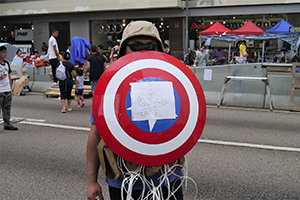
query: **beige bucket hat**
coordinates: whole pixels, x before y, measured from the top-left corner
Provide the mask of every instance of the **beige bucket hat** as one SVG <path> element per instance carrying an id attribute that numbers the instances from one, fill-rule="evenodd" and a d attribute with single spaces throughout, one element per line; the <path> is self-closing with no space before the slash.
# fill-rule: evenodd
<path id="1" fill-rule="evenodd" d="M 134 21 L 136 22 L 131 22 L 131 23 L 127 25 L 123 32 L 122 39 L 120 43 L 120 50 L 119 57 L 121 57 L 125 55 L 126 45 L 126 40 L 136 36 L 147 36 L 152 37 L 156 39 L 158 43 L 158 50 L 162 52 L 163 52 L 163 44 L 160 38 L 159 33 L 157 29 L 151 22 L 145 21 Z"/>

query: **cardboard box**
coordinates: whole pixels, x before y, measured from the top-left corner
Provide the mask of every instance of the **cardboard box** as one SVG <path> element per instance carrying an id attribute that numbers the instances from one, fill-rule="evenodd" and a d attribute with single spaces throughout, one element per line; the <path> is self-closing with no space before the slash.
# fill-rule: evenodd
<path id="1" fill-rule="evenodd" d="M 25 76 L 21 76 L 16 82 L 14 85 L 13 90 L 13 94 L 19 96 L 20 96 L 23 88 L 24 87 L 29 83 L 29 79 Z"/>

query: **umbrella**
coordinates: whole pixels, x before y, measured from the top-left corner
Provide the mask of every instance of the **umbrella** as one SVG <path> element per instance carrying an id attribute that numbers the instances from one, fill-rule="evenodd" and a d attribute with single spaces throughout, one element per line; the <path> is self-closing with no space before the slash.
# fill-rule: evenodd
<path id="1" fill-rule="evenodd" d="M 5 46 L 7 49 L 7 56 L 6 60 L 9 62 L 13 62 L 11 61 L 13 60 L 16 53 L 18 49 L 17 48 L 13 46 L 8 43 L 0 43 L 0 46 Z"/>

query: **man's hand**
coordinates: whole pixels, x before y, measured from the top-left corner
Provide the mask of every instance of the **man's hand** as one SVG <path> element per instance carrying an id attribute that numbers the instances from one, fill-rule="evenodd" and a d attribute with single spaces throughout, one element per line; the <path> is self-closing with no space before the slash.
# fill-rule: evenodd
<path id="1" fill-rule="evenodd" d="M 0 77 L 1 80 L 5 78 L 6 78 L 7 74 L 2 74 Z"/>
<path id="2" fill-rule="evenodd" d="M 89 183 L 87 187 L 87 194 L 88 200 L 95 200 L 97 196 L 98 196 L 100 200 L 104 200 L 102 193 L 102 190 L 100 185 L 96 182 L 94 183 Z"/>

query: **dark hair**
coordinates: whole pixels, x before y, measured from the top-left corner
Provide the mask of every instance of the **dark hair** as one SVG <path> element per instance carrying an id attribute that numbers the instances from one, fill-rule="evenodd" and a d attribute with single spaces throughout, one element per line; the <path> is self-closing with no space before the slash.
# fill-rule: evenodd
<path id="1" fill-rule="evenodd" d="M 65 60 L 70 60 L 70 53 L 66 52 L 63 57 Z"/>
<path id="2" fill-rule="evenodd" d="M 103 45 L 101 43 L 100 45 L 99 43 L 98 48 L 103 49 L 104 49 Z"/>
<path id="3" fill-rule="evenodd" d="M 92 52 L 96 53 L 96 57 L 99 61 L 100 59 L 100 54 L 97 49 L 97 47 L 93 45 L 91 48 L 91 52 Z"/>
<path id="4" fill-rule="evenodd" d="M 91 52 L 97 52 L 97 48 L 94 44 L 92 47 L 91 45 Z"/>
<path id="5" fill-rule="evenodd" d="M 35 49 L 34 54 L 39 52 L 36 50 Z"/>
<path id="6" fill-rule="evenodd" d="M 78 76 L 82 76 L 83 74 L 83 69 L 77 68 L 75 69 Z"/>
<path id="7" fill-rule="evenodd" d="M 164 44 L 164 48 L 168 48 L 170 47 L 166 44 Z"/>
<path id="8" fill-rule="evenodd" d="M 19 51 L 20 53 L 21 51 L 19 48 L 16 52 L 17 55 Z"/>
<path id="9" fill-rule="evenodd" d="M 57 32 L 58 31 L 55 27 L 52 31 L 52 33 Z"/>
<path id="10" fill-rule="evenodd" d="M 108 47 L 113 47 L 114 45 L 111 41 L 108 45 Z"/>
<path id="11" fill-rule="evenodd" d="M 5 50 L 6 50 L 8 49 L 4 46 L 0 46 L 0 51 Z"/>

